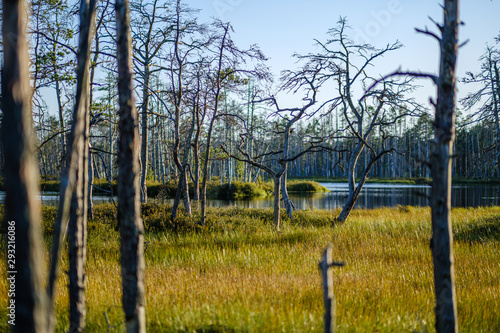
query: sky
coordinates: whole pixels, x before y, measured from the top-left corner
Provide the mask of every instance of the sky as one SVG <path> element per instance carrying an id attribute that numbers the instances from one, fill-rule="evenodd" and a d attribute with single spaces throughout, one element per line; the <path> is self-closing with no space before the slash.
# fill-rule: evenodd
<path id="1" fill-rule="evenodd" d="M 443 15 L 441 7 L 442 1 L 432 0 L 342 0 L 183 0 L 191 7 L 200 9 L 200 20 L 207 22 L 212 16 L 231 23 L 234 29 L 233 38 L 238 46 L 243 48 L 253 44 L 259 45 L 264 54 L 270 58 L 268 64 L 277 78 L 281 70 L 296 68 L 295 60 L 291 56 L 294 52 L 303 53 L 314 51 L 314 39 L 325 41 L 329 29 L 335 26 L 340 17 L 346 17 L 351 28 L 350 37 L 357 41 L 362 41 L 380 48 L 397 40 L 405 46 L 387 55 L 376 63 L 377 72 L 381 75 L 390 73 L 397 69 L 426 72 L 436 74 L 439 66 L 439 47 L 437 41 L 430 37 L 416 32 L 414 28 L 437 30 L 429 18 L 442 23 Z M 457 73 L 459 77 L 463 77 L 466 71 L 478 71 L 480 67 L 478 60 L 485 50 L 487 43 L 493 45 L 495 36 L 500 35 L 500 1 L 496 0 L 461 0 L 460 19 L 465 24 L 459 27 L 459 42 L 469 41 L 459 50 Z M 435 97 L 435 88 L 430 84 L 420 82 L 423 86 L 418 95 L 422 103 L 426 103 L 431 96 Z M 458 83 L 458 97 L 464 97 L 467 92 L 473 90 L 473 86 Z"/>

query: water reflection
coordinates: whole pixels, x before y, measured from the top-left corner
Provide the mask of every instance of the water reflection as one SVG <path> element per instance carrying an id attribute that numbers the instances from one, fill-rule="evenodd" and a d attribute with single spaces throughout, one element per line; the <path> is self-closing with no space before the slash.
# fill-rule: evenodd
<path id="1" fill-rule="evenodd" d="M 368 208 L 393 207 L 398 205 L 423 206 L 428 206 L 428 200 L 431 190 L 431 186 L 415 185 L 383 184 L 371 183 L 364 186 L 357 201 L 355 208 Z M 289 194 L 296 209 L 334 209 L 342 207 L 348 195 L 348 185 L 343 183 L 320 183 L 331 191 L 327 193 L 317 193 L 297 195 Z M 452 187 L 452 207 L 470 207 L 500 205 L 500 191 L 498 186 L 478 185 L 458 185 Z M 269 208 L 273 206 L 273 197 L 267 197 L 248 200 L 207 200 L 207 205 L 211 207 Z M 58 192 L 44 192 L 40 198 L 44 205 L 58 205 Z M 100 196 L 94 196 L 93 201 L 97 203 L 111 200 L 110 197 Z M 4 203 L 5 193 L 0 191 L 0 202 Z M 165 201 L 172 203 L 173 199 Z"/>
<path id="2" fill-rule="evenodd" d="M 394 207 L 398 205 L 421 206 L 428 206 L 431 190 L 431 186 L 421 185 L 379 184 L 375 183 L 371 183 L 364 186 L 357 201 L 355 208 L 369 208 Z M 347 184 L 339 183 L 320 183 L 329 189 L 330 193 L 317 193 L 302 195 L 290 195 L 296 209 L 335 209 L 343 207 L 349 192 Z M 458 185 L 452 187 L 452 207 L 474 207 L 483 206 L 500 205 L 500 191 L 497 186 L 475 185 Z M 265 208 L 273 206 L 273 197 L 250 200 L 229 201 L 217 200 L 209 200 L 208 204 L 215 207 L 228 206 L 232 206 L 244 208 Z"/>

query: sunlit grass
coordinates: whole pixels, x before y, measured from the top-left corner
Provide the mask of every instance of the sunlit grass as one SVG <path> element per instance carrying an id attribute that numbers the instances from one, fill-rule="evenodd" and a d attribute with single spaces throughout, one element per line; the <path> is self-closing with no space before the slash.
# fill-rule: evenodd
<path id="1" fill-rule="evenodd" d="M 289 221 L 284 214 L 281 233 L 274 232 L 271 209 L 209 209 L 207 227 L 196 227 L 197 215 L 192 219 L 182 216 L 175 232 L 168 219 L 169 209 L 159 205 L 143 207 L 146 224 L 155 225 L 144 237 L 147 244 L 145 254 L 146 264 L 147 324 L 150 332 L 321 332 L 323 323 L 323 303 L 318 262 L 322 251 L 327 245 L 332 244 L 334 260 L 346 262 L 344 268 L 334 268 L 334 287 L 337 300 L 337 325 L 340 332 L 389 332 L 434 331 L 434 306 L 432 260 L 429 244 L 431 235 L 429 208 L 400 207 L 390 209 L 354 210 L 346 224 L 331 226 L 339 211 L 298 211 L 294 221 Z M 500 325 L 500 207 L 470 209 L 454 209 L 453 214 L 454 242 L 459 324 L 461 332 L 495 332 Z M 97 215 L 108 223 L 91 222 L 88 248 L 88 314 L 88 332 L 123 332 L 123 314 L 121 308 L 121 278 L 119 250 L 119 236 L 112 218 L 112 205 L 97 206 Z M 68 330 L 66 277 L 60 279 L 57 303 L 58 331 Z M 5 318 L 6 282 L 3 277 L 0 281 L 0 317 Z M 68 270 L 65 256 L 62 271 Z"/>

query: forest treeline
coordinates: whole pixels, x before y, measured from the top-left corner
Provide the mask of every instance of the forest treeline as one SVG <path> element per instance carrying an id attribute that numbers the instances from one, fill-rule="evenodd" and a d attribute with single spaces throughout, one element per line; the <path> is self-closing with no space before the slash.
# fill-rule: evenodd
<path id="1" fill-rule="evenodd" d="M 344 96 L 346 85 L 334 96 L 319 91 L 333 87 L 328 81 L 341 78 L 347 84 L 345 60 L 338 57 L 338 51 L 345 48 L 367 76 L 365 56 L 371 55 L 369 65 L 375 65 L 368 77 L 359 78 L 353 66 L 350 84 L 370 84 L 374 77 L 384 74 L 376 72 L 376 65 L 385 52 L 395 52 L 402 45 L 395 43 L 382 50 L 350 41 L 343 45 L 326 44 L 323 54 L 296 55 L 301 67 L 283 72 L 274 92 L 296 93 L 315 103 L 298 117 L 293 114 L 305 105 L 282 109 L 271 91 L 266 88 L 272 77 L 265 65 L 265 57 L 255 45 L 243 50 L 233 43 L 231 27 L 220 22 L 200 23 L 197 10 L 176 2 L 131 1 L 131 24 L 136 103 L 141 116 L 141 183 L 143 190 L 147 179 L 164 183 L 185 177 L 197 187 L 203 178 L 217 177 L 223 182 L 271 179 L 273 175 L 247 161 L 227 157 L 245 152 L 256 162 L 277 168 L 283 151 L 284 132 L 289 119 L 295 118 L 288 139 L 288 155 L 296 158 L 287 166 L 287 176 L 292 178 L 313 177 L 348 177 L 350 160 L 362 134 L 368 134 L 354 173 L 359 179 L 369 164 L 372 152 L 386 152 L 368 172 L 369 177 L 390 178 L 431 177 L 427 163 L 433 137 L 432 116 L 422 105 L 428 101 L 417 101 L 409 97 L 416 84 L 410 80 L 391 87 L 393 95 L 384 102 L 377 115 L 377 96 L 382 90 L 373 90 L 369 96 L 362 96 L 360 89 L 351 91 L 354 110 Z M 30 47 L 33 107 L 40 174 L 46 179 L 58 179 L 64 166 L 76 78 L 75 73 L 77 45 L 77 4 L 64 0 L 34 1 L 30 9 Z M 498 48 L 495 44 L 486 48 L 479 73 L 470 72 L 462 81 L 482 84 L 481 89 L 462 100 L 463 115 L 458 118 L 453 175 L 460 178 L 486 179 L 500 176 L 498 162 L 500 129 L 498 117 L 499 88 L 498 83 Z M 89 166 L 95 178 L 113 180 L 117 175 L 117 64 L 114 49 L 113 35 L 116 28 L 112 16 L 113 6 L 108 2 L 97 3 L 95 38 L 92 43 L 90 76 L 91 122 Z M 334 41 L 348 40 L 349 30 L 344 21 L 329 32 Z M 320 59 L 330 59 L 344 70 L 338 71 Z M 373 129 L 369 129 L 371 119 L 377 121 Z M 354 125 L 365 127 L 353 132 Z M 196 190 L 194 200 L 200 198 Z"/>

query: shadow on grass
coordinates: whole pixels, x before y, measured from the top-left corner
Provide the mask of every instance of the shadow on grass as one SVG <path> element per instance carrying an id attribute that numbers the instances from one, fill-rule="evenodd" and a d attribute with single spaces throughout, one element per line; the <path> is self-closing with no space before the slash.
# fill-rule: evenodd
<path id="1" fill-rule="evenodd" d="M 239 237 L 219 238 L 211 238 L 203 239 L 185 240 L 179 243 L 169 245 L 176 248 L 206 247 L 210 248 L 227 249 L 237 250 L 241 247 L 256 246 L 271 246 L 276 245 L 285 246 L 291 246 L 303 243 L 314 241 L 314 233 L 307 231 L 296 231 L 292 233 L 282 233 L 276 234 L 272 233 L 264 235 L 248 235 Z"/>
<path id="2" fill-rule="evenodd" d="M 478 219 L 467 225 L 461 226 L 455 230 L 454 237 L 455 240 L 460 242 L 477 243 L 482 243 L 490 241 L 500 241 L 500 216 L 494 216 L 490 217 Z"/>

